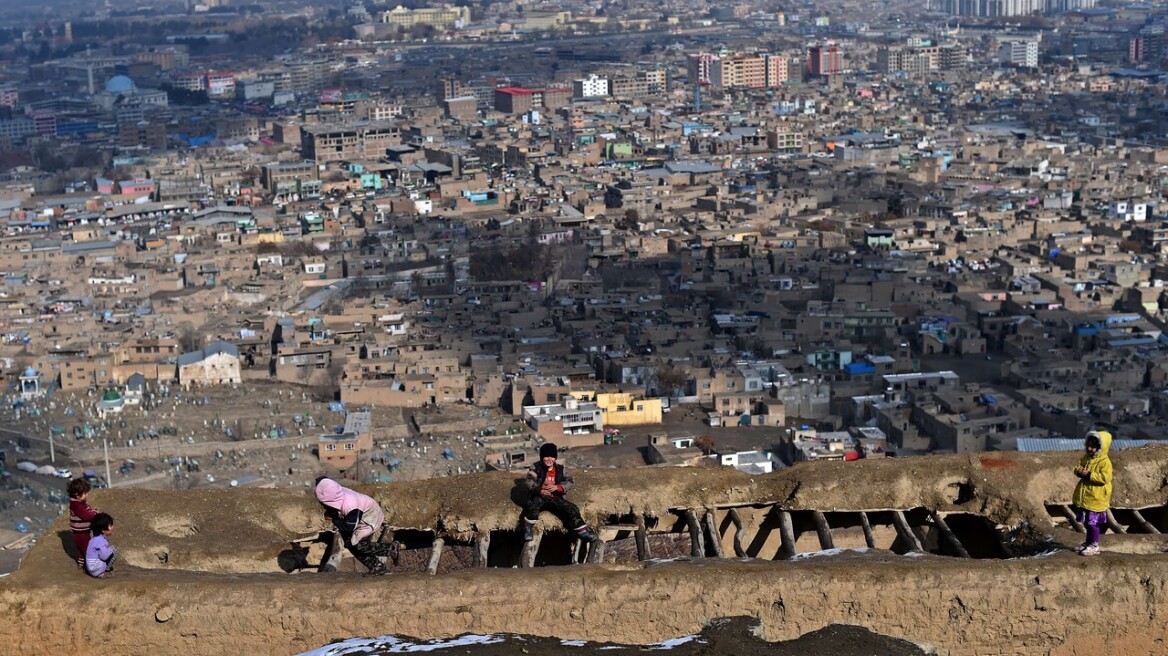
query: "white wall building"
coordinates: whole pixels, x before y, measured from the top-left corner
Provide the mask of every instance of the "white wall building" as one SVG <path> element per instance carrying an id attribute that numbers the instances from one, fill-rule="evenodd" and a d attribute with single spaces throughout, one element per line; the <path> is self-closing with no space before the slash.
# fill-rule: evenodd
<path id="1" fill-rule="evenodd" d="M 586 78 L 573 80 L 573 96 L 576 98 L 587 98 L 607 96 L 610 95 L 610 85 L 608 79 L 597 76 L 593 74 Z"/>

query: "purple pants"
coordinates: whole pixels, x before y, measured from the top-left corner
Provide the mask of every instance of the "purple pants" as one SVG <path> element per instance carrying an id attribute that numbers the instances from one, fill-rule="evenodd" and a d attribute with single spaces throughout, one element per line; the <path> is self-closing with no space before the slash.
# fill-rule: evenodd
<path id="1" fill-rule="evenodd" d="M 1087 537 L 1085 544 L 1090 545 L 1094 545 L 1098 544 L 1103 526 L 1107 525 L 1107 511 L 1097 512 L 1087 510 L 1076 506 L 1075 511 L 1076 520 L 1085 526 Z"/>

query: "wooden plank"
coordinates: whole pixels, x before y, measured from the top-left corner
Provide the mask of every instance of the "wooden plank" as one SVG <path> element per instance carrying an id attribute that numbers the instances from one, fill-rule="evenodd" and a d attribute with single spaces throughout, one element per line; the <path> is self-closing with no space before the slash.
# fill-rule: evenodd
<path id="1" fill-rule="evenodd" d="M 650 548 L 647 541 L 647 531 L 643 515 L 639 514 L 636 517 L 636 524 L 635 539 L 637 550 L 639 560 L 647 560 L 651 558 Z"/>
<path id="2" fill-rule="evenodd" d="M 900 538 L 907 543 L 912 551 L 920 552 L 924 552 L 924 548 L 908 523 L 903 511 L 897 510 L 893 513 L 894 525 Z"/>
<path id="3" fill-rule="evenodd" d="M 1142 515 L 1138 510 L 1132 509 L 1130 512 L 1135 520 L 1144 530 L 1146 532 L 1150 534 L 1160 534 L 1161 532 Z"/>
<path id="4" fill-rule="evenodd" d="M 1106 510 L 1106 518 L 1107 526 L 1114 532 L 1120 534 L 1127 534 L 1127 529 L 1118 523 L 1110 509 Z"/>
<path id="5" fill-rule="evenodd" d="M 488 565 L 488 559 L 490 540 L 490 533 L 489 532 L 481 533 L 475 538 L 475 548 L 472 557 L 472 566 L 478 568 L 486 568 Z"/>
<path id="6" fill-rule="evenodd" d="M 685 510 L 685 516 L 691 540 L 691 556 L 699 558 L 705 556 L 705 541 L 703 532 L 698 521 L 696 512 L 693 508 Z"/>
<path id="7" fill-rule="evenodd" d="M 876 548 L 875 540 L 870 521 L 866 512 L 862 511 L 859 512 L 862 529 L 864 534 L 865 542 L 868 548 L 872 549 Z"/>
<path id="8" fill-rule="evenodd" d="M 716 557 L 723 558 L 724 554 L 721 543 L 721 537 L 717 528 L 716 521 L 712 512 L 707 510 L 704 515 L 704 521 L 708 535 L 708 539 L 714 551 Z"/>
<path id="9" fill-rule="evenodd" d="M 542 526 L 536 526 L 534 529 L 534 536 L 532 540 L 525 543 L 521 555 L 521 567 L 528 568 L 534 567 L 536 556 L 538 552 L 540 543 L 542 539 L 543 531 Z"/>
<path id="10" fill-rule="evenodd" d="M 444 539 L 440 537 L 434 540 L 432 547 L 432 554 L 427 569 L 427 573 L 431 575 L 436 575 L 437 571 L 444 546 Z"/>
<path id="11" fill-rule="evenodd" d="M 789 512 L 781 509 L 778 514 L 781 542 L 779 553 L 782 559 L 789 559 L 794 557 L 798 552 L 793 527 L 793 523 Z"/>
<path id="12" fill-rule="evenodd" d="M 834 543 L 830 527 L 824 514 L 821 511 L 813 510 L 812 515 L 821 548 L 822 549 L 834 549 Z"/>
<path id="13" fill-rule="evenodd" d="M 1067 505 L 1061 504 L 1057 506 L 1062 514 L 1068 521 L 1075 531 L 1082 533 L 1085 533 L 1085 527 L 1076 519 L 1074 511 Z"/>
<path id="14" fill-rule="evenodd" d="M 744 525 L 736 509 L 730 508 L 728 511 L 728 515 L 735 528 L 735 534 L 733 540 L 733 547 L 737 557 L 744 557 L 747 555 L 742 543 L 742 536 L 744 532 Z"/>
<path id="15" fill-rule="evenodd" d="M 934 510 L 930 510 L 930 515 L 942 535 L 947 541 L 958 553 L 961 558 L 970 558 L 969 554 L 960 541 L 938 512 Z"/>

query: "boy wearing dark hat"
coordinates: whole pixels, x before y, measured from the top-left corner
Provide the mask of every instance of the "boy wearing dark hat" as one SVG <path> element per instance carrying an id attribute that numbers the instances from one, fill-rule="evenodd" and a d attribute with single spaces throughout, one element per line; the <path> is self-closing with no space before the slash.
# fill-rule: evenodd
<path id="1" fill-rule="evenodd" d="M 559 518 L 565 527 L 573 530 L 581 541 L 590 542 L 596 539 L 596 535 L 588 529 L 577 506 L 565 498 L 566 493 L 573 487 L 573 478 L 565 472 L 563 464 L 557 464 L 558 450 L 556 444 L 548 442 L 542 445 L 539 452 L 540 459 L 527 473 L 527 478 L 533 482 L 531 497 L 525 506 L 523 516 L 525 542 L 534 538 L 533 528 L 543 510 L 547 510 Z"/>

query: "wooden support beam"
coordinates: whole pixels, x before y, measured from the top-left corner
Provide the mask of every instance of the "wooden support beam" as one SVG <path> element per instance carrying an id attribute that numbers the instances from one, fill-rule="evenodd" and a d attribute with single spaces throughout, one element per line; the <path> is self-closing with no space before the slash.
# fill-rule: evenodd
<path id="1" fill-rule="evenodd" d="M 639 560 L 648 560 L 652 557 L 650 551 L 649 545 L 647 541 L 647 531 L 643 514 L 636 514 L 636 520 L 635 541 Z"/>
<path id="2" fill-rule="evenodd" d="M 584 562 L 587 556 L 589 548 L 589 543 L 579 539 L 577 539 L 572 541 L 570 549 L 571 564 L 575 565 Z"/>
<path id="3" fill-rule="evenodd" d="M 543 530 L 541 525 L 534 528 L 534 536 L 532 540 L 525 543 L 521 555 L 521 567 L 528 568 L 534 567 L 535 561 L 543 535 Z"/>
<path id="4" fill-rule="evenodd" d="M 427 569 L 427 573 L 431 575 L 436 575 L 437 571 L 444 546 L 444 539 L 440 537 L 434 540 L 432 547 L 432 554 Z"/>
<path id="5" fill-rule="evenodd" d="M 598 538 L 589 545 L 588 554 L 586 562 L 594 564 L 602 563 L 607 543 L 603 540 Z"/>
<path id="6" fill-rule="evenodd" d="M 1153 534 L 1160 534 L 1161 532 L 1142 515 L 1138 510 L 1132 509 L 1131 511 L 1133 518 L 1143 529 L 1146 533 Z"/>
<path id="7" fill-rule="evenodd" d="M 705 526 L 707 530 L 709 543 L 710 543 L 717 558 L 724 558 L 724 553 L 721 543 L 721 537 L 717 527 L 713 512 L 706 509 L 704 516 Z"/>
<path id="8" fill-rule="evenodd" d="M 924 552 L 924 548 L 908 523 L 903 511 L 899 510 L 894 510 L 893 515 L 894 525 L 900 538 L 909 545 L 910 550 L 918 552 Z"/>
<path id="9" fill-rule="evenodd" d="M 957 551 L 959 556 L 963 558 L 970 558 L 970 555 L 956 535 L 946 523 L 941 515 L 934 510 L 930 510 L 930 514 L 936 526 L 942 535 L 953 548 Z"/>
<path id="10" fill-rule="evenodd" d="M 830 527 L 824 514 L 821 511 L 813 510 L 812 515 L 821 548 L 822 549 L 834 549 L 834 543 Z"/>
<path id="11" fill-rule="evenodd" d="M 1114 533 L 1123 534 L 1127 534 L 1127 529 L 1117 522 L 1110 508 L 1106 512 L 1106 519 L 1107 525 Z"/>
<path id="12" fill-rule="evenodd" d="M 870 522 L 866 512 L 862 511 L 859 513 L 860 517 L 861 525 L 864 535 L 866 546 L 871 549 L 877 548 L 876 547 L 874 536 Z"/>
<path id="13" fill-rule="evenodd" d="M 486 568 L 488 565 L 488 559 L 490 540 L 490 531 L 478 534 L 475 540 L 474 551 L 472 557 L 472 566 L 478 568 Z"/>
<path id="14" fill-rule="evenodd" d="M 339 532 L 330 532 L 332 537 L 322 557 L 321 563 L 318 569 L 319 572 L 334 572 L 338 570 L 341 562 L 343 547 L 343 542 Z"/>
<path id="15" fill-rule="evenodd" d="M 781 558 L 786 559 L 793 558 L 798 553 L 793 526 L 792 519 L 789 512 L 784 510 L 779 510 L 778 514 L 781 543 L 779 554 Z"/>
<path id="16" fill-rule="evenodd" d="M 699 523 L 695 510 L 691 508 L 685 511 L 685 516 L 691 540 L 691 556 L 696 558 L 705 557 L 705 543 L 704 534 Z"/>
<path id="17" fill-rule="evenodd" d="M 743 546 L 743 542 L 742 538 L 744 531 L 744 525 L 736 509 L 730 508 L 728 511 L 728 515 L 735 528 L 735 534 L 733 540 L 733 548 L 737 557 L 745 557 L 747 554 Z"/>
<path id="18" fill-rule="evenodd" d="M 1064 504 L 1060 504 L 1058 507 L 1061 513 L 1068 521 L 1075 531 L 1082 533 L 1085 533 L 1085 527 L 1076 519 L 1074 511 L 1068 506 Z"/>

